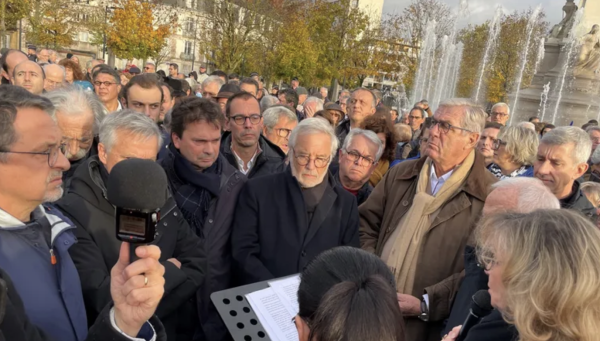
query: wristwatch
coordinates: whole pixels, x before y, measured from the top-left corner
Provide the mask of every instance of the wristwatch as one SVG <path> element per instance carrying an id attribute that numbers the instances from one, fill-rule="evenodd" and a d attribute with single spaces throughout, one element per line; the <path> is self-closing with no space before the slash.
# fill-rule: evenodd
<path id="1" fill-rule="evenodd" d="M 428 322 L 429 320 L 429 310 L 427 304 L 423 298 L 422 298 L 420 303 L 421 311 L 420 315 L 417 317 L 421 320 L 425 322 Z"/>

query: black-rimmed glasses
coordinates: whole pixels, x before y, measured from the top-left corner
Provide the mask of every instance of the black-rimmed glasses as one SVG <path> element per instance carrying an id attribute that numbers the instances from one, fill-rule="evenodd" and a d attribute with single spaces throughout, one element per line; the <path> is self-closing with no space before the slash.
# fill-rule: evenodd
<path id="1" fill-rule="evenodd" d="M 344 153 L 348 159 L 352 162 L 357 164 L 363 167 L 367 167 L 376 164 L 376 162 L 372 159 L 370 157 L 364 156 L 359 153 L 355 151 L 352 151 L 344 150 Z"/>
<path id="2" fill-rule="evenodd" d="M 318 157 L 313 159 L 309 157 L 311 156 L 305 155 L 297 155 L 295 151 L 292 148 L 294 158 L 295 158 L 297 163 L 301 166 L 306 166 L 312 159 L 316 168 L 322 168 L 327 167 L 331 158 L 330 157 L 326 158 Z"/>
<path id="3" fill-rule="evenodd" d="M 506 146 L 507 142 L 501 140 L 501 139 L 497 139 L 493 141 L 492 149 L 494 150 L 498 150 L 500 147 L 501 146 Z"/>
<path id="4" fill-rule="evenodd" d="M 229 118 L 235 122 L 235 124 L 240 125 L 240 126 L 245 124 L 246 120 L 250 120 L 250 123 L 254 125 L 258 124 L 261 120 L 262 119 L 262 115 L 257 114 L 253 114 L 249 116 L 238 115 L 234 116 L 232 116 Z"/>
<path id="5" fill-rule="evenodd" d="M 66 144 L 61 144 L 52 148 L 47 152 L 32 152 L 10 151 L 0 151 L 0 153 L 22 154 L 31 155 L 48 155 L 48 164 L 50 168 L 53 168 L 56 163 L 58 159 L 59 153 L 65 155 L 67 148 Z"/>
<path id="6" fill-rule="evenodd" d="M 431 121 L 430 130 L 431 128 L 432 130 L 435 125 L 439 125 L 439 127 L 444 133 L 448 133 L 451 129 L 455 129 L 472 133 L 472 131 L 456 126 L 452 125 L 449 123 L 444 121 L 440 121 L 433 119 Z"/>

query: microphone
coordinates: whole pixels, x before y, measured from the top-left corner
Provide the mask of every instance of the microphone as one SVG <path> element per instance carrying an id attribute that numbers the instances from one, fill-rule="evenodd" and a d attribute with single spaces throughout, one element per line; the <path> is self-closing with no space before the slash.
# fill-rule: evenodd
<path id="1" fill-rule="evenodd" d="M 156 234 L 156 227 L 160 219 L 160 208 L 163 207 L 168 197 L 168 184 L 166 175 L 163 168 L 154 161 L 141 159 L 127 159 L 116 164 L 112 169 L 109 175 L 107 187 L 107 200 L 115 207 L 116 238 L 130 243 L 130 261 L 137 259 L 135 255 L 135 247 L 153 242 Z"/>
<path id="2" fill-rule="evenodd" d="M 469 313 L 462 326 L 456 339 L 456 341 L 463 341 L 466 337 L 470 329 L 476 325 L 486 316 L 490 314 L 493 309 L 491 305 L 491 298 L 489 292 L 486 290 L 480 290 L 472 296 L 472 301 Z"/>

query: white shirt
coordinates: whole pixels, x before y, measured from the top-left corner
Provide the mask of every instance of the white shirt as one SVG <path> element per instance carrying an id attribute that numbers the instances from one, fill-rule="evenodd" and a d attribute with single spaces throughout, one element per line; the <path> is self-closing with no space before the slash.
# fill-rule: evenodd
<path id="1" fill-rule="evenodd" d="M 445 182 L 449 179 L 452 174 L 454 170 L 455 169 L 453 169 L 447 173 L 438 178 L 435 171 L 435 167 L 432 161 L 431 165 L 430 176 L 430 181 L 431 193 L 434 197 L 437 194 L 442 187 Z"/>
<path id="2" fill-rule="evenodd" d="M 258 145 L 255 153 L 246 166 L 245 161 L 241 159 L 234 150 L 232 147 L 231 149 L 237 161 L 239 171 L 245 175 L 247 175 L 250 171 L 254 165 L 257 157 L 262 151 L 259 145 Z"/>

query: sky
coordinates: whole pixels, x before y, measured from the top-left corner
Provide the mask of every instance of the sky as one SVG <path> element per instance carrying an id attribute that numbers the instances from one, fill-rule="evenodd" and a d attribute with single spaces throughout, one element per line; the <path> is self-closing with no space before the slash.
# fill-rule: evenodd
<path id="1" fill-rule="evenodd" d="M 501 4 L 505 12 L 509 13 L 516 10 L 521 11 L 536 7 L 541 4 L 551 27 L 561 21 L 562 17 L 562 8 L 567 0 L 467 0 L 469 4 L 469 16 L 458 21 L 458 27 L 464 27 L 470 24 L 480 24 L 492 18 L 497 5 Z M 383 10 L 384 18 L 386 14 L 400 13 L 414 0 L 385 0 Z M 439 0 L 448 5 L 456 11 L 458 10 L 459 0 Z M 577 0 L 576 3 L 580 2 Z"/>

